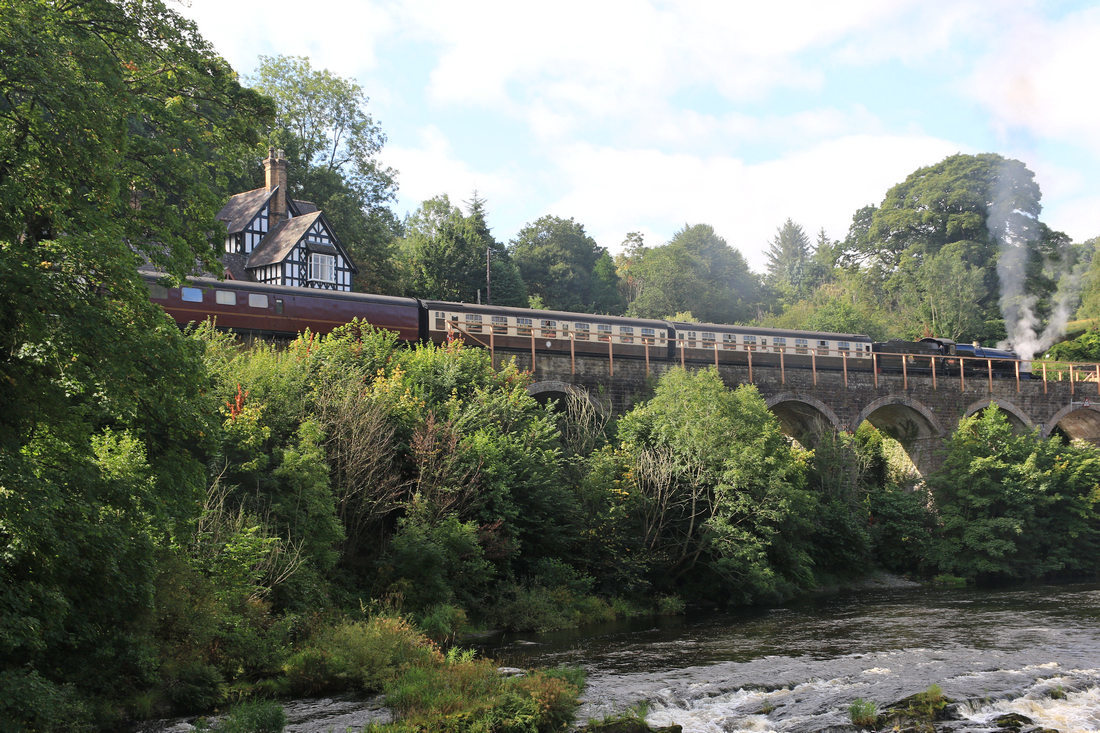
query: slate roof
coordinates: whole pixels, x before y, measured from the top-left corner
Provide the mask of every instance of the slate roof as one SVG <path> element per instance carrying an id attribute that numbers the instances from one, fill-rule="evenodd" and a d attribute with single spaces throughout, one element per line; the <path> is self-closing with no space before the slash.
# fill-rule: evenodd
<path id="1" fill-rule="evenodd" d="M 268 232 L 260 244 L 254 249 L 249 257 L 246 267 L 249 269 L 282 262 L 320 216 L 319 210 L 308 214 L 297 216 L 279 223 L 275 228 Z"/>
<path id="2" fill-rule="evenodd" d="M 228 234 L 235 234 L 243 231 L 256 215 L 274 194 L 274 190 L 269 190 L 265 188 L 259 188 L 249 191 L 233 195 L 217 214 L 216 218 L 227 223 Z"/>

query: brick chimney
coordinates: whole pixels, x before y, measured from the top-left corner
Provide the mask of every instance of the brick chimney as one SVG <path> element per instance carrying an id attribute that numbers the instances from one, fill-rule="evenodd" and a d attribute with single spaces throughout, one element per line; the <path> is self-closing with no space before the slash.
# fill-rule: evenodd
<path id="1" fill-rule="evenodd" d="M 282 149 L 269 148 L 269 157 L 264 160 L 266 189 L 270 191 L 275 191 L 275 195 L 270 200 L 270 229 L 274 227 L 286 218 L 287 211 L 286 196 L 287 181 L 286 170 L 286 160 Z"/>

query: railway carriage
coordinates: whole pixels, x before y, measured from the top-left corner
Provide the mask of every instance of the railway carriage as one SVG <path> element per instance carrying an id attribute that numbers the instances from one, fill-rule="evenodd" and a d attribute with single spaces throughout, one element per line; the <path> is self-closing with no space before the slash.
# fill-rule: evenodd
<path id="1" fill-rule="evenodd" d="M 672 322 L 676 351 L 682 350 L 684 361 L 717 363 L 746 364 L 765 366 L 780 366 L 799 368 L 843 369 L 846 363 L 849 369 L 871 369 L 872 340 L 866 335 L 786 330 L 770 328 L 702 323 Z M 673 354 L 674 358 L 680 359 L 680 354 Z"/>
<path id="2" fill-rule="evenodd" d="M 424 322 L 422 327 L 428 338 L 437 344 L 458 336 L 488 348 L 529 352 L 533 349 L 543 353 L 608 355 L 609 351 L 617 358 L 626 357 L 664 359 L 668 357 L 671 336 L 669 325 L 663 321 L 473 304 L 422 300 Z"/>
<path id="3" fill-rule="evenodd" d="M 317 333 L 326 333 L 357 318 L 365 320 L 378 327 L 396 331 L 403 340 L 414 341 L 419 338 L 419 308 L 417 299 L 297 287 L 199 277 L 191 277 L 179 287 L 167 287 L 161 284 L 159 274 L 143 273 L 152 300 L 161 305 L 172 318 L 182 325 L 211 318 L 218 327 L 247 335 L 291 337 L 307 329 Z"/>

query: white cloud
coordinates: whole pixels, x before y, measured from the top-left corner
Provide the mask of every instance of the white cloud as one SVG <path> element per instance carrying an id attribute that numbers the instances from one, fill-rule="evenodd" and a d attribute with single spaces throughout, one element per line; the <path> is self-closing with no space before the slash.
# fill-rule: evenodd
<path id="1" fill-rule="evenodd" d="M 1092 8 L 1066 17 L 1058 22 L 1047 22 L 1030 15 L 1009 26 L 1005 36 L 989 55 L 978 64 L 967 85 L 968 91 L 989 109 L 1006 139 L 1014 130 L 1024 130 L 1034 135 L 1087 145 L 1094 154 L 1100 155 L 1100 127 L 1095 123 L 1100 116 L 1100 98 L 1094 92 L 1095 69 L 1100 68 L 1100 45 L 1095 42 L 1100 33 L 1100 8 Z"/>
<path id="2" fill-rule="evenodd" d="M 208 41 L 242 74 L 251 74 L 260 55 L 301 55 L 310 57 L 313 67 L 327 69 L 337 75 L 361 79 L 378 64 L 375 49 L 379 41 L 396 32 L 390 12 L 376 4 L 365 2 L 348 3 L 341 0 L 312 0 L 306 5 L 288 0 L 268 0 L 264 3 L 245 0 L 183 0 L 175 7 L 181 14 L 195 21 Z"/>
<path id="3" fill-rule="evenodd" d="M 771 161 L 750 165 L 735 157 L 668 154 L 653 150 L 618 150 L 579 144 L 560 151 L 561 176 L 569 190 L 544 212 L 578 218 L 604 247 L 616 248 L 628 231 L 644 229 L 660 233 L 652 244 L 662 243 L 686 223 L 709 223 L 733 246 L 740 249 L 754 269 L 763 271 L 765 246 L 788 216 L 813 235 L 823 226 L 831 238 L 843 238 L 853 213 L 863 205 L 880 203 L 887 189 L 921 166 L 932 164 L 958 151 L 958 144 L 930 137 L 853 135 L 831 140 Z"/>
<path id="4" fill-rule="evenodd" d="M 675 89 L 702 85 L 733 98 L 753 97 L 770 88 L 814 88 L 822 82 L 822 70 L 797 60 L 798 55 L 864 31 L 895 16 L 916 1 L 883 3 L 878 0 L 852 0 L 830 3 L 808 0 L 791 3 L 717 3 L 707 0 L 667 4 L 642 0 L 565 0 L 544 6 L 507 1 L 454 4 L 437 0 L 421 0 L 402 4 L 404 23 L 417 28 L 441 47 L 440 59 L 432 75 L 431 93 L 437 101 L 451 103 L 501 104 L 514 97 L 517 86 L 545 99 L 568 103 L 554 94 L 553 83 L 563 79 L 590 89 L 590 95 L 600 100 L 628 99 L 627 108 L 636 108 L 640 99 L 664 95 Z"/>
<path id="5" fill-rule="evenodd" d="M 476 170 L 470 164 L 456 157 L 444 133 L 432 125 L 419 130 L 419 144 L 415 147 L 387 146 L 385 154 L 386 161 L 399 171 L 402 206 L 411 210 L 427 199 L 440 194 L 448 194 L 453 204 L 460 206 L 475 191 L 490 202 L 490 214 L 497 203 L 504 205 L 522 195 L 520 186 L 510 172 Z"/>

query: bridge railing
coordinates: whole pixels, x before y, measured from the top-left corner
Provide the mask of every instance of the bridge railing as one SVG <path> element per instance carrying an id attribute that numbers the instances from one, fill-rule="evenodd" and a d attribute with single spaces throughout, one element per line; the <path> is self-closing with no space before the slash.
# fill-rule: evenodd
<path id="1" fill-rule="evenodd" d="M 1068 382 L 1071 396 L 1083 389 L 1100 395 L 1100 363 L 1040 360 L 1030 363 L 1004 357 L 918 354 L 859 350 L 867 344 L 853 343 L 850 349 L 741 344 L 711 340 L 630 335 L 615 333 L 584 334 L 589 338 L 578 339 L 577 332 L 562 330 L 551 335 L 536 327 L 519 336 L 529 345 L 532 372 L 536 371 L 540 355 L 570 353 L 571 374 L 576 374 L 577 341 L 584 343 L 582 358 L 600 358 L 605 352 L 591 347 L 597 344 L 605 344 L 609 376 L 614 376 L 614 358 L 644 359 L 647 377 L 651 371 L 651 361 L 679 361 L 681 366 L 713 361 L 714 366 L 735 363 L 747 366 L 749 383 L 755 383 L 755 371 L 778 369 L 781 383 L 787 384 L 787 369 L 809 370 L 816 387 L 820 371 L 842 372 L 844 387 L 848 389 L 850 373 L 872 373 L 874 385 L 877 389 L 881 379 L 901 377 L 903 390 L 909 390 L 909 377 L 931 377 L 932 389 L 939 389 L 942 384 L 957 384 L 960 392 L 965 391 L 969 382 L 985 382 L 989 393 L 994 392 L 994 380 L 1011 379 L 1019 393 L 1023 384 L 1041 380 L 1045 394 L 1051 382 Z M 472 332 L 465 323 L 449 320 L 446 332 L 488 349 L 495 365 L 498 334 L 491 330 Z M 732 362 L 734 353 L 744 355 L 745 361 Z"/>

